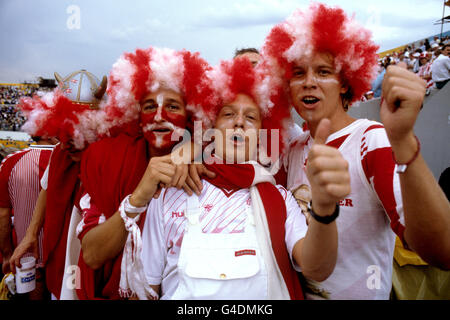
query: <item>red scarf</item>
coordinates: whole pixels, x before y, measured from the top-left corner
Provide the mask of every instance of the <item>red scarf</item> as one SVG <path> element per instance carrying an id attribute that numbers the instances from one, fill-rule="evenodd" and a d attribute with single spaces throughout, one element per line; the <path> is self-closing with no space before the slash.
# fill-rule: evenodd
<path id="1" fill-rule="evenodd" d="M 84 189 L 91 195 L 91 200 L 107 219 L 117 211 L 122 200 L 134 191 L 143 175 L 148 164 L 147 146 L 145 138 L 135 138 L 125 135 L 120 135 L 115 138 L 107 138 L 93 144 L 84 152 L 81 162 L 81 179 Z M 83 300 L 104 299 L 120 299 L 119 292 L 119 284 L 122 253 L 114 259 L 106 262 L 102 268 L 94 271 L 85 264 L 81 252 L 79 262 L 81 277 L 81 288 L 77 290 L 78 297 Z M 145 221 L 145 216 L 140 218 L 140 222 Z"/>
<path id="2" fill-rule="evenodd" d="M 79 187 L 79 162 L 74 162 L 69 156 L 68 152 L 61 149 L 59 144 L 54 150 L 51 157 L 48 179 L 46 210 L 44 224 L 43 228 L 44 232 L 43 241 L 43 260 L 45 265 L 46 279 L 46 283 L 49 291 L 59 299 L 64 272 L 66 248 L 67 238 L 71 215 Z"/>
<path id="3" fill-rule="evenodd" d="M 284 200 L 277 188 L 272 184 L 268 182 L 264 182 L 256 185 L 263 203 L 265 210 L 269 228 L 272 248 L 290 295 L 291 299 L 296 300 L 303 300 L 304 298 L 302 289 L 297 272 L 293 269 L 288 251 L 285 242 L 285 234 L 286 208 Z M 211 164 L 213 165 L 204 164 L 208 169 L 216 173 L 216 179 L 205 178 L 210 183 L 224 190 L 229 196 L 240 189 L 252 187 L 255 176 L 255 170 L 253 165 L 249 164 Z"/>

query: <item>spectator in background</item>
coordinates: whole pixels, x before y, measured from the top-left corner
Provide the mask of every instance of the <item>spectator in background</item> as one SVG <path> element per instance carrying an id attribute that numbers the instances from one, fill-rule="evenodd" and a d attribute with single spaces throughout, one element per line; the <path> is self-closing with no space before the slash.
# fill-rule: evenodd
<path id="1" fill-rule="evenodd" d="M 430 60 L 431 60 L 431 56 L 425 51 L 420 54 L 419 58 L 419 62 L 420 68 L 419 66 L 418 76 L 419 76 L 426 81 L 427 81 L 427 89 L 426 94 L 428 95 L 430 92 L 430 90 L 434 83 L 432 79 L 432 75 L 431 68 L 432 64 Z"/>
<path id="2" fill-rule="evenodd" d="M 404 54 L 404 58 L 403 62 L 405 62 L 407 66 L 409 66 L 411 61 L 410 56 L 410 52 L 406 49 L 405 48 Z"/>
<path id="3" fill-rule="evenodd" d="M 27 122 L 24 126 L 24 130 L 31 135 L 37 135 L 47 137 L 57 137 L 60 142 L 53 150 L 49 163 L 40 182 L 42 189 L 38 197 L 31 221 L 26 231 L 24 239 L 19 243 L 10 259 L 10 269 L 14 274 L 20 263 L 20 258 L 32 248 L 36 246 L 38 233 L 43 227 L 43 259 L 46 285 L 53 298 L 59 299 L 62 288 L 69 226 L 72 213 L 78 214 L 78 209 L 73 206 L 81 192 L 79 173 L 79 162 L 84 148 L 98 138 L 98 127 L 99 119 L 102 119 L 98 106 L 103 95 L 106 90 L 106 83 L 102 82 L 98 88 L 86 87 L 90 94 L 88 102 L 84 103 L 70 100 L 59 88 L 44 97 L 25 98 L 21 100 L 20 107 L 28 118 Z"/>
<path id="4" fill-rule="evenodd" d="M 259 62 L 261 59 L 261 57 L 259 51 L 255 48 L 245 48 L 237 50 L 235 52 L 234 58 L 242 56 L 245 56 L 249 58 L 253 66 L 256 66 Z"/>
<path id="5" fill-rule="evenodd" d="M 442 52 L 433 63 L 431 69 L 432 75 L 432 79 L 436 85 L 437 89 L 442 89 L 447 83 L 450 79 L 450 44 L 445 44 L 442 49 Z"/>
<path id="6" fill-rule="evenodd" d="M 432 61 L 432 62 L 441 54 L 441 50 L 438 44 L 434 44 L 431 46 L 432 58 L 431 57 Z"/>
<path id="7" fill-rule="evenodd" d="M 413 56 L 413 60 L 411 60 L 410 64 L 408 67 L 412 72 L 417 73 L 418 73 L 420 65 L 419 64 L 419 58 L 422 51 L 421 49 L 416 49 L 412 56 Z"/>
<path id="8" fill-rule="evenodd" d="M 20 86 L 0 86 L 0 109 L 1 113 L 0 122 L 0 130 L 9 131 L 19 131 L 21 127 L 26 120 L 23 116 L 21 112 L 16 108 L 17 103 L 21 97 L 29 96 L 30 97 L 36 93 L 37 89 L 36 87 Z"/>
<path id="9" fill-rule="evenodd" d="M 40 181 L 47 165 L 54 146 L 53 141 L 34 137 L 38 145 L 33 145 L 26 149 L 10 155 L 3 161 L 0 170 L 0 250 L 3 256 L 3 274 L 10 273 L 9 260 L 13 252 L 11 216 L 14 211 L 14 228 L 16 232 L 18 242 L 22 241 L 31 219 L 36 201 L 40 192 Z M 28 296 L 33 300 L 42 300 L 45 296 L 45 286 L 42 256 L 42 232 L 38 235 L 39 241 L 31 252 L 37 260 L 36 279 L 36 289 Z"/>
<path id="10" fill-rule="evenodd" d="M 441 42 L 441 41 L 438 36 L 434 36 L 434 39 L 431 44 L 432 46 L 435 45 L 436 45 L 440 46 Z"/>
<path id="11" fill-rule="evenodd" d="M 381 97 L 382 88 L 382 84 L 387 68 L 392 64 L 393 60 L 389 57 L 383 59 L 382 66 L 382 70 L 379 74 L 375 80 L 372 85 L 373 98 L 377 98 Z"/>
<path id="12" fill-rule="evenodd" d="M 419 44 L 421 44 L 420 48 L 422 51 L 422 52 L 426 51 L 426 46 L 424 41 L 423 41 Z"/>
<path id="13" fill-rule="evenodd" d="M 431 47 L 431 46 L 428 39 L 425 39 L 424 46 L 425 46 L 425 50 L 422 51 L 428 51 Z"/>

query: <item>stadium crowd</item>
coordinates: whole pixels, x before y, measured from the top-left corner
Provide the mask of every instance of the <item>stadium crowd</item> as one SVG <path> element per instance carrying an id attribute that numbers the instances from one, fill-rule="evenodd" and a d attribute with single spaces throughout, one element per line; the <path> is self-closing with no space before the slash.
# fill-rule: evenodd
<path id="1" fill-rule="evenodd" d="M 20 98 L 25 97 L 31 97 L 35 94 L 42 94 L 49 91 L 50 89 L 43 88 L 36 85 L 31 85 L 22 84 L 18 85 L 0 85 L 0 107 L 1 109 L 0 130 L 5 131 L 20 131 L 21 126 L 25 123 L 26 119 L 25 118 L 17 107 Z"/>
<path id="2" fill-rule="evenodd" d="M 449 79 L 445 75 L 450 73 L 449 63 L 445 64 L 440 63 L 434 64 L 434 63 L 440 56 L 449 58 L 449 51 L 446 50 L 450 44 L 449 35 L 441 38 L 435 36 L 432 42 L 427 39 L 419 42 L 418 48 L 414 43 L 406 46 L 401 50 L 390 53 L 379 59 L 379 75 L 372 85 L 372 90 L 364 95 L 363 101 L 369 100 L 373 98 L 377 98 L 381 96 L 381 85 L 386 69 L 391 65 L 397 65 L 404 62 L 408 69 L 418 75 L 427 82 L 427 96 L 434 89 L 441 89 Z M 433 64 L 435 65 L 433 71 Z"/>

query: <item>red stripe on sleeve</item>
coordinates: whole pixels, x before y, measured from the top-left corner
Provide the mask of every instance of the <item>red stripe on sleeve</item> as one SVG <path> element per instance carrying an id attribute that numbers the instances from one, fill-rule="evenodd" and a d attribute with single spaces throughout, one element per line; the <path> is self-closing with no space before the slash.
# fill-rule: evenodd
<path id="1" fill-rule="evenodd" d="M 378 128 L 384 129 L 384 126 L 380 124 L 377 124 L 373 125 L 367 128 L 364 133 L 365 134 L 370 131 L 376 129 L 380 129 Z"/>
<path id="2" fill-rule="evenodd" d="M 329 142 L 325 145 L 333 147 L 337 149 L 340 147 L 349 135 L 349 134 L 336 139 Z"/>
<path id="3" fill-rule="evenodd" d="M 403 240 L 403 235 L 405 227 L 401 224 L 399 215 L 397 211 L 397 204 L 394 193 L 394 184 L 395 164 L 392 157 L 392 149 L 388 147 L 373 150 L 367 153 L 365 157 L 362 160 L 362 166 L 369 183 L 373 182 L 373 187 L 390 219 L 392 230 Z"/>
<path id="4" fill-rule="evenodd" d="M 90 204 L 89 208 L 83 208 L 82 211 L 82 217 L 83 227 L 81 231 L 78 236 L 79 239 L 82 240 L 88 231 L 92 230 L 94 228 L 99 225 L 99 221 L 102 214 L 102 213 L 91 201 Z"/>

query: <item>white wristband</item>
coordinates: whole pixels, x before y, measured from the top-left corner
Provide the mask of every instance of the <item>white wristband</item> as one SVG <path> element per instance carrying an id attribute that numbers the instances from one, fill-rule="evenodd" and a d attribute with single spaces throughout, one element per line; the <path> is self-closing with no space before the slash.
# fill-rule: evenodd
<path id="1" fill-rule="evenodd" d="M 148 204 L 143 207 L 136 207 L 130 204 L 129 200 L 131 196 L 132 195 L 129 195 L 125 197 L 121 204 L 121 208 L 123 206 L 124 211 L 130 213 L 134 214 L 138 214 L 142 213 L 146 211 L 148 207 Z"/>

